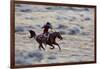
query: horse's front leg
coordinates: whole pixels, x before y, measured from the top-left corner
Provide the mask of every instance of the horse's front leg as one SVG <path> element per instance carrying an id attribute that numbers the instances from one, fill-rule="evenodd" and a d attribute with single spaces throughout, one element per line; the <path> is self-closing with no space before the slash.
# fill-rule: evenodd
<path id="1" fill-rule="evenodd" d="M 55 47 L 51 44 L 47 44 L 51 46 L 50 50 L 51 49 L 54 49 Z"/>
<path id="2" fill-rule="evenodd" d="M 61 51 L 61 49 L 58 43 L 54 42 L 56 43 L 53 44 L 58 46 L 60 51 Z"/>

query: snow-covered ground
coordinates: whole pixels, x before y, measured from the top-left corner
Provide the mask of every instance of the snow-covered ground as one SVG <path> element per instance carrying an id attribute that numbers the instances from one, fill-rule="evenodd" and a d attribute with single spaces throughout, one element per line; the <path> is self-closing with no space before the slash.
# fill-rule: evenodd
<path id="1" fill-rule="evenodd" d="M 15 16 L 15 59 L 16 65 L 23 65 L 36 64 L 40 64 L 57 63 L 62 63 L 77 62 L 90 61 L 94 61 L 94 9 L 92 8 L 80 8 L 76 7 L 52 6 L 35 5 L 17 4 L 16 3 L 15 11 L 16 9 Z M 31 40 L 29 37 L 30 35 L 28 31 L 30 29 L 35 31 L 37 35 L 42 33 L 43 29 L 41 29 L 42 25 L 44 25 L 47 21 L 51 22 L 56 31 L 60 32 L 62 36 L 65 39 L 61 40 L 57 39 L 57 41 L 61 48 L 61 50 L 60 52 L 57 46 L 55 46 L 55 49 L 51 50 L 49 45 L 45 46 L 47 47 L 43 46 L 47 49 L 45 51 L 43 50 L 40 51 L 38 48 L 38 44 L 33 37 Z"/>

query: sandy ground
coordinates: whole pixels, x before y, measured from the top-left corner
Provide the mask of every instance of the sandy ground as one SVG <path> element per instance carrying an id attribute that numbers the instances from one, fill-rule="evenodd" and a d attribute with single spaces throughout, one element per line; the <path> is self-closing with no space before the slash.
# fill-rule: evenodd
<path id="1" fill-rule="evenodd" d="M 57 63 L 62 63 L 77 62 L 90 61 L 94 61 L 94 9 L 92 8 L 86 8 L 70 7 L 50 6 L 32 5 L 20 4 L 16 4 L 15 11 L 16 9 L 15 16 L 15 57 L 16 65 L 21 65 L 36 64 L 40 64 Z M 43 46 L 47 49 L 45 51 L 43 50 L 40 51 L 38 48 L 38 44 L 33 37 L 31 40 L 29 37 L 30 35 L 28 31 L 30 29 L 35 31 L 37 35 L 42 33 L 43 28 L 42 30 L 41 28 L 47 21 L 51 22 L 56 31 L 60 32 L 62 36 L 65 39 L 61 40 L 57 39 L 56 41 L 57 41 L 61 48 L 61 50 L 60 52 L 57 46 L 55 46 L 55 49 L 51 50 L 49 45 L 45 46 L 47 47 Z"/>

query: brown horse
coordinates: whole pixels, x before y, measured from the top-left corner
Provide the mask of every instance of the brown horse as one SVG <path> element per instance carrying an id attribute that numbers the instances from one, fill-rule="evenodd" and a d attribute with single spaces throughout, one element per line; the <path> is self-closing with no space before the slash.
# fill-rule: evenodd
<path id="1" fill-rule="evenodd" d="M 34 31 L 30 30 L 29 29 L 30 35 L 29 39 L 30 38 L 34 37 L 34 38 L 39 44 L 39 48 L 41 51 L 41 47 L 44 51 L 45 49 L 42 44 L 45 44 L 46 46 L 46 44 L 52 47 L 49 49 L 53 49 L 56 48 L 52 45 L 57 45 L 59 48 L 60 51 L 61 49 L 58 43 L 56 43 L 56 38 L 59 38 L 61 41 L 63 39 L 59 32 L 56 32 L 50 33 L 48 40 L 46 40 L 44 36 L 42 35 L 44 34 L 36 35 L 36 33 Z"/>

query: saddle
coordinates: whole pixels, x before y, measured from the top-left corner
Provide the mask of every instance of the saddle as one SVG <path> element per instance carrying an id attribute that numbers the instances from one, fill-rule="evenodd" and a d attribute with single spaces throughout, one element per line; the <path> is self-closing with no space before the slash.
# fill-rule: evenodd
<path id="1" fill-rule="evenodd" d="M 40 37 L 38 37 L 44 41 L 47 41 L 49 39 L 51 32 L 47 33 L 42 34 L 44 33 L 40 34 Z"/>

